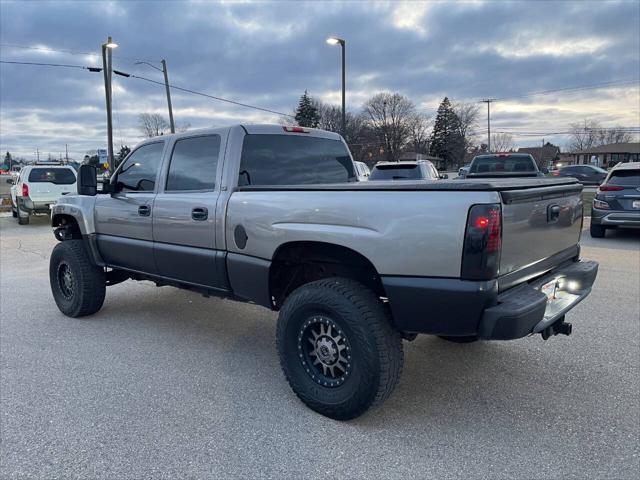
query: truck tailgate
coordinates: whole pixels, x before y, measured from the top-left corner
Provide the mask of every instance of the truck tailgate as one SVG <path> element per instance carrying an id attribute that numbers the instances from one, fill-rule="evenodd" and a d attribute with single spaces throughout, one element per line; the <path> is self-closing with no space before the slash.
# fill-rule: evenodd
<path id="1" fill-rule="evenodd" d="M 49 182 L 29 182 L 29 197 L 35 202 L 42 203 L 55 202 L 61 195 L 75 192 L 77 188 L 75 183 L 73 184 L 57 184 Z"/>
<path id="2" fill-rule="evenodd" d="M 567 184 L 518 189 L 500 192 L 503 204 L 502 248 L 499 272 L 501 277 L 508 276 L 510 280 L 501 282 L 501 290 L 517 283 L 550 270 L 569 258 L 577 255 L 582 225 L 582 214 L 583 206 L 581 196 L 582 186 L 578 184 Z"/>

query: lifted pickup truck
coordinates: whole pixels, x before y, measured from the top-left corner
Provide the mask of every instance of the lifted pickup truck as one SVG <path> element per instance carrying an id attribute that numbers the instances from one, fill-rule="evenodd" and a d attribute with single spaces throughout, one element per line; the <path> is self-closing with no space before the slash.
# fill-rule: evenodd
<path id="1" fill-rule="evenodd" d="M 545 337 L 572 332 L 564 315 L 589 294 L 597 272 L 596 262 L 581 261 L 579 242 L 582 224 L 581 186 L 573 179 L 514 178 L 455 181 L 356 182 L 353 160 L 340 135 L 319 130 L 271 125 L 241 125 L 153 138 L 136 146 L 99 194 L 91 166 L 80 167 L 78 195 L 65 195 L 53 208 L 52 224 L 58 241 L 50 259 L 50 282 L 54 298 L 61 312 L 74 318 L 98 312 L 105 298 L 105 287 L 128 279 L 143 280 L 255 303 L 279 312 L 276 336 L 281 365 L 294 393 L 311 408 L 334 419 L 352 419 L 389 396 L 400 378 L 403 360 L 402 341 L 421 333 L 437 335 L 455 342 L 516 339 L 538 333 Z"/>

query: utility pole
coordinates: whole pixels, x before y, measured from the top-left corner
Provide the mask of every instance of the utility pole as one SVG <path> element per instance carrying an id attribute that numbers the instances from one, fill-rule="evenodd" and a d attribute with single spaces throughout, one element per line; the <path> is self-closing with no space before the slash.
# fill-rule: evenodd
<path id="1" fill-rule="evenodd" d="M 175 133 L 175 126 L 173 114 L 169 83 L 168 78 L 168 72 L 167 70 L 166 59 L 161 59 L 162 69 L 160 69 L 156 66 L 150 63 L 145 61 L 141 61 L 135 62 L 135 65 L 139 65 L 144 64 L 150 67 L 162 72 L 164 77 L 168 108 L 170 124 L 171 133 Z"/>
<path id="2" fill-rule="evenodd" d="M 39 149 L 37 148 L 36 147 L 37 161 L 39 164 Z"/>
<path id="3" fill-rule="evenodd" d="M 171 132 L 171 133 L 175 133 L 175 127 L 173 115 L 169 84 L 168 77 L 167 67 L 165 59 L 161 60 L 163 71 L 165 84 L 167 99 Z"/>
<path id="4" fill-rule="evenodd" d="M 66 164 L 70 163 L 69 162 L 68 151 L 68 144 L 65 144 L 65 154 Z"/>
<path id="5" fill-rule="evenodd" d="M 487 103 L 487 125 L 488 137 L 487 150 L 489 154 L 491 151 L 491 143 L 490 122 L 490 105 L 493 100 L 494 99 L 483 99 L 482 102 Z"/>

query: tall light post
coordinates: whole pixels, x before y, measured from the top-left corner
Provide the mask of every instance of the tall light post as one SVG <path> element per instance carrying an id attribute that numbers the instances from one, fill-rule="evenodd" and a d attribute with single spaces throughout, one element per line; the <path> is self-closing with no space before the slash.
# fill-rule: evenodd
<path id="1" fill-rule="evenodd" d="M 344 139 L 346 135 L 346 109 L 345 105 L 346 89 L 345 61 L 345 54 L 346 44 L 345 40 L 337 37 L 330 37 L 325 41 L 330 45 L 340 45 L 342 54 L 342 118 L 341 133 Z"/>
<path id="2" fill-rule="evenodd" d="M 483 103 L 487 103 L 487 127 L 488 135 L 487 152 L 491 154 L 491 141 L 490 120 L 490 104 L 495 100 L 491 99 L 486 99 L 482 100 Z"/>
<path id="3" fill-rule="evenodd" d="M 137 65 L 141 64 L 145 64 L 163 73 L 164 77 L 166 92 L 170 124 L 171 133 L 175 133 L 175 127 L 173 115 L 169 84 L 168 77 L 167 67 L 165 59 L 161 59 L 162 69 L 161 69 L 150 63 L 145 61 L 141 61 L 134 63 Z"/>
<path id="4" fill-rule="evenodd" d="M 113 133 L 112 118 L 112 88 L 111 84 L 112 70 L 112 50 L 118 46 L 109 35 L 106 43 L 102 43 L 102 50 L 103 70 L 105 86 L 105 92 L 107 116 L 107 134 L 108 162 L 110 176 L 114 171 Z"/>

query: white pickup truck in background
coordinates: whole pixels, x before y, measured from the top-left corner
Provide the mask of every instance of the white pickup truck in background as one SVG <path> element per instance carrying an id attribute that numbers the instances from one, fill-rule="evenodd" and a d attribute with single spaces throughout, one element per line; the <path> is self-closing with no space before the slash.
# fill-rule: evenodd
<path id="1" fill-rule="evenodd" d="M 36 164 L 24 166 L 16 179 L 8 179 L 7 182 L 12 184 L 11 189 L 11 206 L 13 217 L 18 219 L 19 225 L 25 225 L 29 223 L 30 215 L 34 213 L 50 213 L 50 208 L 60 196 L 77 192 L 76 180 L 77 176 L 75 171 L 72 167 L 65 165 Z"/>

